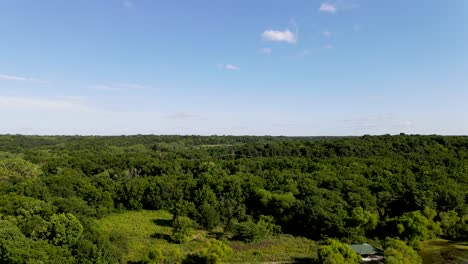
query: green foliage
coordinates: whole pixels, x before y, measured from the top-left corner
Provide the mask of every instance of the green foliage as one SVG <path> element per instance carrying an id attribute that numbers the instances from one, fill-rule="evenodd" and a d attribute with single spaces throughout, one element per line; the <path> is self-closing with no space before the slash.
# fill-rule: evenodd
<path id="1" fill-rule="evenodd" d="M 419 211 L 415 211 L 404 214 L 396 220 L 397 224 L 398 231 L 400 238 L 405 239 L 409 241 L 420 241 L 432 238 L 440 234 L 441 233 L 440 224 L 435 222 L 432 220 L 434 215 L 433 213 L 430 214 L 431 218 L 426 217 Z"/>
<path id="2" fill-rule="evenodd" d="M 164 259 L 165 259 L 161 250 L 159 249 L 154 249 L 148 252 L 148 263 L 153 264 L 159 264 L 164 263 Z"/>
<path id="3" fill-rule="evenodd" d="M 379 218 L 378 213 L 375 213 L 363 210 L 363 208 L 361 207 L 354 207 L 351 213 L 351 217 L 353 222 L 356 226 L 359 231 L 364 235 L 368 232 L 374 230 L 377 226 L 379 222 Z"/>
<path id="4" fill-rule="evenodd" d="M 281 233 L 281 227 L 275 224 L 274 223 L 275 219 L 271 216 L 260 215 L 258 222 L 256 223 L 251 220 L 239 223 L 234 223 L 232 228 L 236 239 L 250 243 L 258 241 L 263 239 L 269 235 L 273 235 Z"/>
<path id="5" fill-rule="evenodd" d="M 122 256 L 127 254 L 129 250 L 129 246 L 128 235 L 125 231 L 126 230 L 112 230 L 109 236 L 109 240 L 112 245 L 111 251 L 115 259 L 120 259 Z"/>
<path id="6" fill-rule="evenodd" d="M 171 240 L 176 243 L 182 243 L 186 241 L 192 233 L 192 229 L 194 225 L 193 221 L 190 218 L 182 216 L 178 216 L 173 220 L 172 225 L 173 228 L 171 236 Z"/>
<path id="7" fill-rule="evenodd" d="M 181 248 L 171 248 L 171 249 L 166 251 L 165 254 L 165 258 L 168 260 L 170 260 L 170 263 L 180 263 L 183 261 L 184 255 L 180 249 Z"/>
<path id="8" fill-rule="evenodd" d="M 325 245 L 320 246 L 318 256 L 319 254 L 319 259 L 322 263 L 337 264 L 347 264 L 345 263 L 351 264 L 355 263 L 356 264 L 362 263 L 361 257 L 347 245 L 342 243 L 337 240 L 330 239 L 325 242 Z"/>
<path id="9" fill-rule="evenodd" d="M 233 252 L 233 250 L 227 245 L 221 241 L 215 240 L 210 240 L 202 253 L 207 256 L 210 261 L 211 259 L 211 263 L 216 264 L 221 262 L 222 261 L 227 259 Z"/>
<path id="10" fill-rule="evenodd" d="M 15 183 L 29 179 L 34 179 L 38 177 L 41 173 L 40 167 L 32 163 L 21 158 L 7 158 L 9 159 L 0 160 L 0 183 L 10 182 Z"/>
<path id="11" fill-rule="evenodd" d="M 422 263 L 421 257 L 410 247 L 406 245 L 403 241 L 395 239 L 390 239 L 386 242 L 385 257 L 385 264 L 418 264 Z"/>
<path id="12" fill-rule="evenodd" d="M 236 224 L 234 227 L 235 238 L 239 240 L 244 241 L 249 243 L 258 241 L 264 238 L 265 238 L 268 233 L 267 227 L 264 225 L 260 225 L 250 220 L 248 221 Z"/>
<path id="13" fill-rule="evenodd" d="M 218 206 L 218 200 L 216 195 L 210 187 L 206 185 L 202 185 L 204 186 L 200 190 L 195 190 L 195 201 L 198 208 L 198 212 L 196 215 L 196 219 L 198 223 L 205 227 L 209 229 L 213 228 L 220 223 L 220 216 Z"/>
<path id="14" fill-rule="evenodd" d="M 278 225 L 274 224 L 275 220 L 273 216 L 270 216 L 260 215 L 259 220 L 257 223 L 258 226 L 264 227 L 267 232 L 268 233 L 266 234 L 273 235 L 281 233 L 281 227 Z"/>
<path id="15" fill-rule="evenodd" d="M 56 213 L 56 208 L 53 206 L 41 200 L 29 197 L 17 195 L 5 195 L 0 197 L 0 212 L 11 217 L 24 235 L 30 238 L 37 239 L 46 239 L 48 230 L 50 224 L 48 220 L 52 214 Z"/>
<path id="16" fill-rule="evenodd" d="M 182 264 L 213 264 L 212 260 L 209 259 L 208 256 L 200 253 L 191 253 L 193 254 L 189 254 L 183 259 Z"/>
<path id="17" fill-rule="evenodd" d="M 50 226 L 48 230 L 49 236 L 48 238 L 52 241 L 52 243 L 59 246 L 66 245 L 71 245 L 77 242 L 81 235 L 83 231 L 83 227 L 79 220 L 72 214 L 68 213 L 64 214 L 55 214 L 51 217 L 50 222 Z"/>
<path id="18" fill-rule="evenodd" d="M 468 137 L 410 136 L 402 134 L 397 136 L 329 137 L 250 137 L 149 136 L 101 137 L 57 136 L 49 137 L 0 135 L 0 220 L 6 221 L 16 228 L 19 241 L 26 241 L 30 249 L 24 258 L 47 263 L 111 263 L 142 260 L 154 246 L 150 242 L 156 240 L 168 263 L 173 261 L 166 246 L 171 236 L 170 214 L 165 213 L 164 218 L 146 219 L 157 212 L 140 211 L 142 217 L 132 218 L 133 223 L 115 223 L 119 217 L 111 213 L 118 211 L 124 216 L 132 215 L 131 210 L 170 210 L 176 218 L 189 217 L 206 230 L 196 232 L 191 240 L 176 246 L 183 248 L 181 255 L 200 250 L 196 247 L 204 231 L 216 231 L 216 237 L 230 237 L 229 224 L 235 223 L 234 233 L 242 240 L 260 242 L 247 244 L 252 248 L 267 242 L 266 236 L 281 232 L 317 240 L 328 238 L 368 241 L 370 238 L 383 241 L 386 237 L 398 237 L 414 247 L 424 249 L 420 241 L 441 235 L 452 240 L 468 240 L 468 161 Z M 250 251 L 252 257 L 264 260 L 261 246 Z M 112 232 L 102 226 L 96 227 L 97 223 L 113 226 Z M 183 241 L 187 236 L 180 230 L 177 240 Z M 122 232 L 115 232 L 116 226 L 121 227 Z"/>
<path id="19" fill-rule="evenodd" d="M 461 219 L 455 211 L 451 210 L 452 211 L 444 212 L 440 212 L 439 215 L 440 219 L 440 223 L 443 233 L 447 236 L 453 239 L 456 239 L 458 235 L 457 225 L 461 220 Z"/>
<path id="20" fill-rule="evenodd" d="M 187 264 L 218 264 L 227 259 L 233 252 L 231 248 L 222 242 L 217 240 L 211 240 L 201 252 L 196 253 L 187 255 L 182 263 Z"/>
<path id="21" fill-rule="evenodd" d="M 24 259 L 26 259 L 30 252 L 32 247 L 32 241 L 28 240 L 22 233 L 18 227 L 13 224 L 9 222 L 4 220 L 0 220 L 0 263 L 23 263 Z"/>

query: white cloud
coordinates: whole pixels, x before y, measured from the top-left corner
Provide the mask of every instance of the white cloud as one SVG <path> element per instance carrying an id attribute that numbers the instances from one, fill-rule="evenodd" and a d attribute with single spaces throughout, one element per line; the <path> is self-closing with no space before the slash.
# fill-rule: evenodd
<path id="1" fill-rule="evenodd" d="M 38 79 L 26 77 L 12 75 L 0 74 L 0 80 L 15 81 L 31 82 L 38 83 L 44 83 L 44 81 Z"/>
<path id="2" fill-rule="evenodd" d="M 337 8 L 336 5 L 329 3 L 322 3 L 319 9 L 320 12 L 332 13 L 333 14 L 337 12 Z"/>
<path id="3" fill-rule="evenodd" d="M 332 49 L 335 47 L 331 44 L 328 44 L 323 47 L 326 49 Z"/>
<path id="4" fill-rule="evenodd" d="M 240 67 L 232 64 L 218 64 L 218 68 L 226 70 L 235 71 L 241 70 L 240 69 Z"/>
<path id="5" fill-rule="evenodd" d="M 240 70 L 240 67 L 230 64 L 226 64 L 228 65 L 225 65 L 225 68 L 228 70 Z"/>
<path id="6" fill-rule="evenodd" d="M 0 109 L 12 110 L 15 109 L 23 110 L 27 109 L 42 110 L 75 110 L 80 111 L 89 109 L 87 107 L 75 99 L 57 98 L 50 99 L 38 98 L 25 97 L 5 96 L 0 96 Z"/>
<path id="7" fill-rule="evenodd" d="M 269 55 L 273 52 L 273 49 L 271 48 L 262 48 L 260 51 L 261 53 Z"/>
<path id="8" fill-rule="evenodd" d="M 296 43 L 297 41 L 297 35 L 288 29 L 283 31 L 271 30 L 267 30 L 262 33 L 262 37 L 264 40 L 276 42 Z"/>
<path id="9" fill-rule="evenodd" d="M 326 37 L 331 37 L 332 36 L 332 32 L 331 32 L 327 29 L 326 29 L 321 33 Z"/>

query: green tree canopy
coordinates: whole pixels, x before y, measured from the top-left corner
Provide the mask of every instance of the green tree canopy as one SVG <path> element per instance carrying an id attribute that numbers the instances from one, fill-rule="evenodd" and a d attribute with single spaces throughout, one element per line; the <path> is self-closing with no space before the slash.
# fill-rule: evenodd
<path id="1" fill-rule="evenodd" d="M 319 247 L 319 259 L 322 263 L 331 264 L 358 264 L 362 263 L 362 258 L 354 251 L 347 245 L 340 242 L 339 240 L 330 239 L 325 242 L 325 244 Z"/>

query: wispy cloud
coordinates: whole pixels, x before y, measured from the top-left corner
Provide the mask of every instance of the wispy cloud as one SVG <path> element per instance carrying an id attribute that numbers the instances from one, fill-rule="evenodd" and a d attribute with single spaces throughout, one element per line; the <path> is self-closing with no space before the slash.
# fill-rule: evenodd
<path id="1" fill-rule="evenodd" d="M 357 130 L 375 129 L 380 127 L 384 127 L 390 123 L 391 123 L 395 122 L 392 120 L 392 115 L 388 114 L 369 114 L 371 115 L 362 116 L 358 116 L 352 117 L 348 119 L 342 120 L 349 125 L 347 127 Z"/>
<path id="2" fill-rule="evenodd" d="M 0 74 L 0 80 L 15 81 L 31 82 L 36 83 L 45 83 L 45 81 L 39 79 L 27 77 L 19 76 L 12 75 Z"/>
<path id="3" fill-rule="evenodd" d="M 400 127 L 411 127 L 413 126 L 413 122 L 408 120 L 404 120 L 406 121 L 400 121 L 397 126 Z"/>
<path id="4" fill-rule="evenodd" d="M 327 44 L 323 47 L 326 49 L 332 49 L 335 47 L 331 44 Z"/>
<path id="5" fill-rule="evenodd" d="M 323 36 L 327 37 L 331 37 L 332 36 L 332 32 L 327 29 L 324 29 L 322 33 L 323 35 Z"/>
<path id="6" fill-rule="evenodd" d="M 27 97 L 5 96 L 0 96 L 0 109 L 6 109 L 10 110 L 15 109 L 23 110 L 27 109 L 42 110 L 78 110 L 76 111 L 88 110 L 88 108 L 78 100 L 74 99 L 60 98 L 39 98 Z"/>
<path id="7" fill-rule="evenodd" d="M 128 0 L 124 0 L 123 2 L 123 6 L 127 8 L 133 8 L 135 6 L 133 1 Z"/>
<path id="8" fill-rule="evenodd" d="M 235 71 L 241 70 L 240 69 L 240 67 L 232 64 L 218 64 L 218 68 L 226 70 Z"/>
<path id="9" fill-rule="evenodd" d="M 300 51 L 302 52 L 297 53 L 297 57 L 305 57 L 311 54 L 311 51 L 307 49 L 305 50 Z"/>
<path id="10" fill-rule="evenodd" d="M 91 86 L 91 88 L 96 90 L 103 91 L 118 91 L 123 90 L 119 87 L 106 85 L 94 85 L 96 86 Z"/>
<path id="11" fill-rule="evenodd" d="M 117 86 L 124 88 L 125 89 L 149 89 L 153 88 L 152 86 L 140 84 L 134 83 L 122 83 Z"/>
<path id="12" fill-rule="evenodd" d="M 363 28 L 364 27 L 360 24 L 354 24 L 353 27 L 353 31 L 356 32 L 361 32 Z"/>
<path id="13" fill-rule="evenodd" d="M 125 83 L 120 83 L 122 84 L 102 85 L 94 85 L 90 87 L 93 89 L 103 91 L 113 91 L 132 90 L 145 89 L 149 89 L 153 88 L 153 87 L 146 85 L 139 84 Z"/>
<path id="14" fill-rule="evenodd" d="M 287 29 L 283 31 L 273 30 L 267 30 L 262 33 L 262 38 L 267 41 L 278 42 L 284 42 L 292 44 L 297 42 L 297 35 L 289 30 L 290 29 Z"/>
<path id="15" fill-rule="evenodd" d="M 260 53 L 269 55 L 272 54 L 273 50 L 272 48 L 262 48 L 261 50 L 260 48 Z"/>
<path id="16" fill-rule="evenodd" d="M 414 126 L 414 122 L 407 120 L 403 120 L 396 118 L 394 115 L 386 113 L 388 114 L 374 114 L 363 116 L 358 116 L 343 120 L 347 125 L 347 127 L 356 130 L 360 131 L 379 130 L 387 130 L 390 128 L 401 130 L 401 129 L 405 130 Z"/>
<path id="17" fill-rule="evenodd" d="M 325 3 L 327 2 L 324 3 L 323 2 L 319 8 L 319 11 L 322 12 L 329 13 L 333 14 L 337 12 L 337 6 L 333 4 L 329 3 Z"/>
<path id="18" fill-rule="evenodd" d="M 171 114 L 166 116 L 167 118 L 172 119 L 183 120 L 195 118 L 199 117 L 199 116 L 194 114 L 183 112 L 178 112 L 180 113 Z"/>

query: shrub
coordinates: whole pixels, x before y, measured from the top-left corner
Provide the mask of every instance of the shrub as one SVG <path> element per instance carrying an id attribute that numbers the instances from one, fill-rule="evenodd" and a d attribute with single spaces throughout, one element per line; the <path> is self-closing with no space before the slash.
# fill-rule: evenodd
<path id="1" fill-rule="evenodd" d="M 362 263 L 362 260 L 360 256 L 347 245 L 340 242 L 337 240 L 331 239 L 326 241 L 324 245 L 319 248 L 319 258 L 321 263 L 340 264 L 354 264 Z"/>
<path id="2" fill-rule="evenodd" d="M 148 263 L 155 264 L 159 264 L 164 262 L 164 257 L 160 249 L 154 249 L 148 252 Z"/>
<path id="3" fill-rule="evenodd" d="M 171 240 L 176 243 L 181 243 L 185 242 L 192 232 L 193 222 L 190 218 L 186 217 L 180 216 L 174 219 L 172 224 L 173 228 L 171 236 Z"/>
<path id="4" fill-rule="evenodd" d="M 422 263 L 421 257 L 410 247 L 406 245 L 403 241 L 395 239 L 390 239 L 386 242 L 385 257 L 385 264 L 418 264 Z"/>
<path id="5" fill-rule="evenodd" d="M 275 219 L 273 218 L 275 217 L 271 216 L 260 215 L 260 218 L 258 222 L 257 221 L 257 225 L 262 226 L 266 229 L 268 234 L 271 235 L 277 234 L 281 233 L 281 226 L 274 224 Z"/>
<path id="6" fill-rule="evenodd" d="M 268 231 L 264 225 L 254 223 L 254 222 L 250 220 L 245 222 L 239 223 L 234 227 L 235 237 L 237 239 L 249 243 L 258 241 L 264 238 L 268 233 Z"/>
<path id="7" fill-rule="evenodd" d="M 207 245 L 202 251 L 197 253 L 188 255 L 183 262 L 185 264 L 197 264 L 201 263 L 205 264 L 217 264 L 226 259 L 232 254 L 232 249 L 228 246 L 222 242 L 217 240 L 211 240 Z"/>

